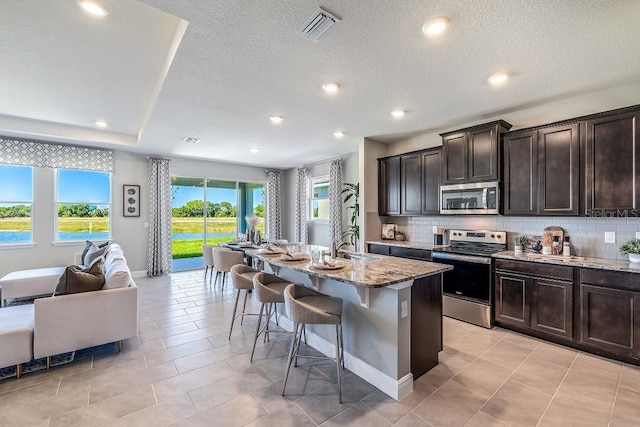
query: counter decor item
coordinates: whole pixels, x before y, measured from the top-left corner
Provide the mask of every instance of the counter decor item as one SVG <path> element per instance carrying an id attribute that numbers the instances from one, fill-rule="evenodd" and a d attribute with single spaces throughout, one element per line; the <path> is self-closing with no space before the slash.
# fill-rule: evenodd
<path id="1" fill-rule="evenodd" d="M 523 247 L 524 247 L 528 240 L 526 236 L 522 235 L 518 235 L 513 237 L 514 247 L 514 252 L 517 254 L 521 254 L 523 251 Z"/>
<path id="2" fill-rule="evenodd" d="M 622 245 L 619 249 L 622 255 L 629 255 L 629 261 L 632 263 L 640 263 L 640 239 L 636 238 L 632 238 Z"/>
<path id="3" fill-rule="evenodd" d="M 396 229 L 396 224 L 382 224 L 382 239 L 389 240 L 393 240 L 395 239 Z"/>
<path id="4" fill-rule="evenodd" d="M 553 248 L 554 237 L 558 236 L 558 242 L 564 241 L 564 231 L 561 227 L 555 226 L 549 226 L 544 229 L 542 236 L 542 246 L 545 247 Z"/>
<path id="5" fill-rule="evenodd" d="M 564 238 L 562 254 L 564 256 L 571 256 L 570 249 L 570 240 L 569 236 L 565 236 Z"/>
<path id="6" fill-rule="evenodd" d="M 250 242 L 253 242 L 258 239 L 256 239 L 256 228 L 255 228 L 259 223 L 261 218 L 257 216 L 247 216 L 246 215 L 245 220 L 248 226 L 246 233 L 246 240 Z"/>
<path id="7" fill-rule="evenodd" d="M 395 235 L 395 240 L 398 241 L 404 241 L 405 239 L 404 233 L 401 231 L 397 231 Z"/>

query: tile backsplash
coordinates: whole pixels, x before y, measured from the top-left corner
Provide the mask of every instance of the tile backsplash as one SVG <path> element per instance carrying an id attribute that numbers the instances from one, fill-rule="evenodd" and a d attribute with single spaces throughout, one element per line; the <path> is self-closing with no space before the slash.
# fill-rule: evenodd
<path id="1" fill-rule="evenodd" d="M 627 256 L 619 255 L 618 247 L 631 238 L 635 237 L 635 233 L 640 231 L 640 218 L 607 218 L 559 217 L 514 217 L 480 215 L 478 216 L 431 216 L 409 217 L 384 217 L 383 222 L 394 223 L 398 225 L 398 229 L 406 235 L 406 239 L 410 241 L 429 243 L 433 242 L 433 226 L 444 227 L 447 231 L 451 229 L 476 230 L 485 229 L 501 231 L 507 231 L 509 248 L 513 248 L 512 236 L 516 234 L 523 234 L 529 236 L 541 236 L 545 226 L 559 226 L 565 230 L 565 235 L 570 237 L 572 254 L 589 257 L 626 260 Z M 616 243 L 605 243 L 604 236 L 606 232 L 615 232 Z M 445 233 L 445 244 L 448 240 Z"/>

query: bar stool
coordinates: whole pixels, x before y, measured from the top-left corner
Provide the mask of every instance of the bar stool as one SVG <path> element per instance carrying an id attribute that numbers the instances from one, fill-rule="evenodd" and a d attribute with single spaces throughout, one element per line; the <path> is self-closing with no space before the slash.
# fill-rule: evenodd
<path id="1" fill-rule="evenodd" d="M 210 271 L 209 282 L 210 285 L 213 275 L 214 268 L 213 249 L 216 246 L 204 244 L 202 246 L 203 255 L 203 259 L 205 267 L 205 274 L 204 278 L 206 282 L 207 273 Z"/>
<path id="2" fill-rule="evenodd" d="M 255 291 L 257 300 L 262 303 L 261 306 L 250 360 L 252 361 L 255 351 L 257 340 L 260 334 L 265 333 L 264 339 L 268 341 L 270 332 L 287 332 L 285 331 L 269 331 L 269 323 L 275 309 L 274 304 L 280 303 L 284 303 L 284 289 L 292 282 L 288 282 L 277 276 L 263 272 L 259 272 L 253 276 L 253 287 Z M 264 327 L 260 329 L 263 312 L 267 305 L 266 320 Z"/>
<path id="3" fill-rule="evenodd" d="M 231 267 L 231 271 L 232 283 L 237 292 L 229 335 L 229 339 L 230 341 L 235 320 L 239 315 L 241 318 L 241 326 L 245 315 L 257 315 L 257 313 L 245 313 L 247 298 L 249 291 L 253 289 L 253 277 L 261 271 L 248 266 L 239 264 Z M 242 311 L 240 314 L 236 315 L 238 303 L 241 291 L 245 289 L 245 293 Z"/>
<path id="4" fill-rule="evenodd" d="M 344 351 L 341 318 L 343 303 L 341 298 L 328 296 L 302 285 L 291 284 L 284 290 L 284 295 L 287 312 L 290 318 L 294 323 L 294 334 L 291 344 L 282 392 L 284 396 L 292 361 L 295 359 L 295 366 L 297 366 L 297 357 L 335 360 L 336 364 L 339 393 L 339 403 L 342 403 L 341 382 L 341 368 L 343 368 Z M 309 324 L 322 324 L 335 325 L 336 329 L 335 350 L 335 358 L 304 355 L 299 354 L 303 327 Z"/>
<path id="5" fill-rule="evenodd" d="M 214 247 L 213 252 L 214 263 L 216 270 L 216 278 L 214 282 L 214 287 L 217 282 L 218 277 L 222 272 L 222 281 L 221 290 L 224 291 L 224 286 L 226 279 L 226 273 L 230 272 L 232 267 L 235 265 L 240 264 L 244 265 L 244 256 L 242 252 L 220 247 Z"/>

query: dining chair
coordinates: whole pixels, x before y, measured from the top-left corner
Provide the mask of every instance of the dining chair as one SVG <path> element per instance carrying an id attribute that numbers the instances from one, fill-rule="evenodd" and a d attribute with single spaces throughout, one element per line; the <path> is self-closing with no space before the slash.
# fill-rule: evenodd
<path id="1" fill-rule="evenodd" d="M 244 264 L 244 256 L 243 252 L 220 247 L 214 247 L 213 252 L 214 263 L 216 270 L 216 278 L 214 282 L 214 287 L 217 282 L 220 275 L 222 272 L 222 280 L 221 289 L 223 292 L 226 279 L 227 273 L 229 273 L 234 265 L 240 264 Z"/>
<path id="2" fill-rule="evenodd" d="M 214 269 L 213 248 L 217 246 L 204 244 L 203 243 L 202 247 L 204 266 L 205 264 L 205 274 L 204 278 L 206 282 L 207 274 L 209 271 L 209 283 L 210 285 L 212 280 Z"/>

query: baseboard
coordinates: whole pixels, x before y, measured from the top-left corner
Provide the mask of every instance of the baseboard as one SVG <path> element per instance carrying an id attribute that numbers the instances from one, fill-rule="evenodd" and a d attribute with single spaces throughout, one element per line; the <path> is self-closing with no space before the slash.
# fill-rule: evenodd
<path id="1" fill-rule="evenodd" d="M 413 389 L 413 375 L 410 373 L 397 380 L 386 374 L 362 360 L 345 351 L 344 358 L 345 368 L 351 371 L 383 392 L 394 399 L 399 400 L 409 394 Z M 311 332 L 307 332 L 307 339 L 308 344 L 322 353 L 330 357 L 334 357 L 335 353 L 335 348 L 334 344 Z M 285 316 L 279 316 L 279 326 L 290 331 L 293 331 L 293 322 Z"/>

